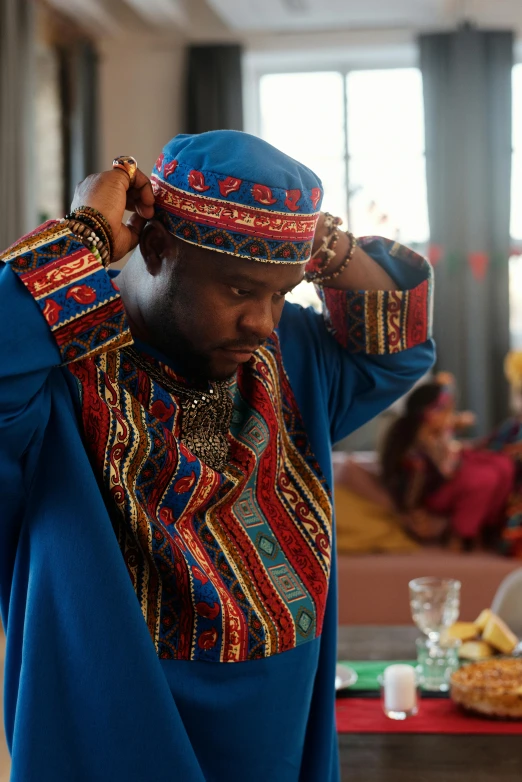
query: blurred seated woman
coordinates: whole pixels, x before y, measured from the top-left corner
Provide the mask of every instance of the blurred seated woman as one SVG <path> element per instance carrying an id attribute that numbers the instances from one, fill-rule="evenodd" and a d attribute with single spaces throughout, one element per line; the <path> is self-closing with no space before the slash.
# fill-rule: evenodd
<path id="1" fill-rule="evenodd" d="M 475 418 L 471 413 L 456 413 L 453 377 L 447 373 L 441 373 L 435 380 L 414 390 L 406 402 L 406 411 L 391 427 L 386 436 L 382 453 L 382 479 L 385 487 L 392 496 L 397 508 L 409 522 L 411 531 L 424 539 L 439 536 L 441 532 L 441 516 L 447 520 L 447 531 L 453 543 L 459 547 L 472 548 L 490 533 L 499 535 L 504 522 L 507 503 L 514 486 L 515 468 L 513 460 L 506 454 L 493 452 L 482 447 L 465 446 L 456 439 L 455 432 L 472 424 Z"/>
<path id="2" fill-rule="evenodd" d="M 522 351 L 510 351 L 506 357 L 504 365 L 505 375 L 510 387 L 510 396 L 512 412 L 512 416 L 506 420 L 486 439 L 482 443 L 483 447 L 510 457 L 516 468 L 515 487 L 509 498 L 506 510 L 506 520 L 501 536 L 500 549 L 503 554 L 522 559 Z"/>

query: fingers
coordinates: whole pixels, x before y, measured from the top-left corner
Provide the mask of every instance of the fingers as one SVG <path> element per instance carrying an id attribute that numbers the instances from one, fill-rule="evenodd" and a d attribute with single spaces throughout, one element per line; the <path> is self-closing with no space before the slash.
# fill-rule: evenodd
<path id="1" fill-rule="evenodd" d="M 132 235 L 136 238 L 136 242 L 134 246 L 136 246 L 139 240 L 142 231 L 145 225 L 146 225 L 147 219 L 140 216 L 136 213 L 132 213 L 126 223 L 126 227 Z"/>
<path id="2" fill-rule="evenodd" d="M 141 171 L 137 168 L 136 177 L 133 186 L 128 190 L 126 206 L 126 210 L 137 212 L 142 218 L 151 219 L 154 215 L 154 195 L 151 183 L 148 177 Z"/>
<path id="3" fill-rule="evenodd" d="M 151 219 L 154 215 L 154 199 L 151 204 L 146 202 L 150 200 L 149 188 L 147 186 L 139 192 L 133 189 L 128 192 L 126 203 L 126 210 L 132 212 L 137 212 L 142 217 L 146 219 Z M 150 188 L 150 192 L 152 192 L 152 188 Z"/>
<path id="4" fill-rule="evenodd" d="M 151 184 L 149 178 L 138 168 L 136 171 L 135 179 L 133 185 L 133 189 L 138 191 L 142 191 L 148 184 L 150 195 L 150 200 L 144 202 L 150 205 L 154 204 L 154 197 Z"/>
<path id="5" fill-rule="evenodd" d="M 102 214 L 108 222 L 112 230 L 114 238 L 114 251 L 113 260 L 121 259 L 138 244 L 140 232 L 147 221 L 154 217 L 154 195 L 150 179 L 137 168 L 132 186 L 129 174 L 125 170 L 114 168 L 111 170 L 89 176 L 77 186 L 72 206 L 73 210 L 83 206 L 90 206 Z M 125 209 L 134 213 L 127 223 L 123 223 Z"/>
<path id="6" fill-rule="evenodd" d="M 151 183 L 149 179 L 140 169 L 136 169 L 136 173 L 132 185 L 128 173 L 123 170 L 115 167 L 111 172 L 106 172 L 114 175 L 123 185 L 127 191 L 125 208 L 129 211 L 136 211 L 143 217 L 150 220 L 154 214 L 154 196 Z"/>
<path id="7" fill-rule="evenodd" d="M 121 260 L 124 256 L 135 248 L 139 242 L 141 233 L 148 219 L 141 217 L 135 212 L 130 217 L 125 224 L 122 224 L 115 243 L 113 261 Z"/>

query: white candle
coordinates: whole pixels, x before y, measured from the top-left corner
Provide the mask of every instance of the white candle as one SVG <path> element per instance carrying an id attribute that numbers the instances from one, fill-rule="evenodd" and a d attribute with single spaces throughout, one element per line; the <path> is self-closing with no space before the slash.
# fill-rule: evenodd
<path id="1" fill-rule="evenodd" d="M 384 689 L 385 711 L 410 712 L 416 707 L 416 691 L 415 672 L 412 666 L 403 664 L 396 664 L 387 667 L 384 672 Z"/>

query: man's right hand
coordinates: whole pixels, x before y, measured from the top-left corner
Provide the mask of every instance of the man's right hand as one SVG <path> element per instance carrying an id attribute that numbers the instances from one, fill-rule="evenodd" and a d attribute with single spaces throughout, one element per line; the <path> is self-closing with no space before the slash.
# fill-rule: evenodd
<path id="1" fill-rule="evenodd" d="M 119 168 L 97 174 L 90 175 L 77 186 L 73 197 L 72 210 L 85 206 L 93 207 L 103 214 L 111 226 L 114 237 L 114 252 L 111 262 L 118 261 L 137 246 L 143 226 L 154 216 L 154 196 L 149 178 L 138 169 L 131 189 L 129 175 Z M 123 223 L 125 209 L 133 213 L 127 222 Z"/>

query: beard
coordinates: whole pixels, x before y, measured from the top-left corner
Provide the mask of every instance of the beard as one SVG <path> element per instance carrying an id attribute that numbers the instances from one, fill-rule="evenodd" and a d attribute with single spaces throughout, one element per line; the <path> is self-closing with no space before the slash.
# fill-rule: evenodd
<path id="1" fill-rule="evenodd" d="M 197 384 L 215 380 L 224 380 L 235 375 L 235 370 L 224 373 L 217 371 L 213 366 L 211 350 L 200 350 L 189 335 L 190 329 L 186 325 L 194 316 L 193 309 L 181 303 L 182 296 L 177 288 L 172 285 L 167 294 L 154 308 L 154 313 L 149 313 L 148 324 L 149 336 L 152 346 L 158 350 L 180 367 L 181 371 L 190 380 Z"/>

